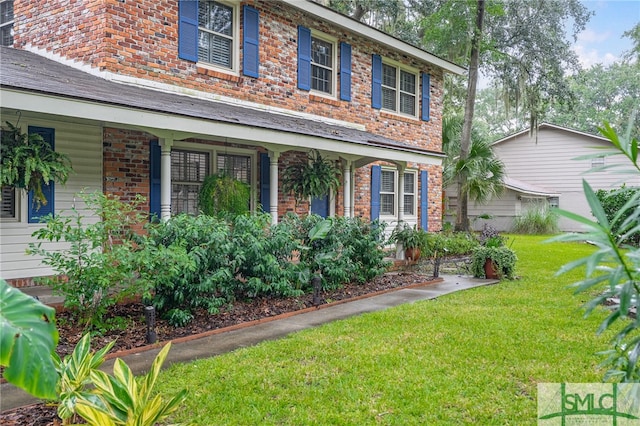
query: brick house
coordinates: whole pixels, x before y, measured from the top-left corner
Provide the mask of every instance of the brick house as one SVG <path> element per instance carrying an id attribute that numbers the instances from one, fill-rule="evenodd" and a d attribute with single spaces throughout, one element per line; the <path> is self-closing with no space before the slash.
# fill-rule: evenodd
<path id="1" fill-rule="evenodd" d="M 279 177 L 286 166 L 315 148 L 342 169 L 342 187 L 325 199 L 312 201 L 311 210 L 322 215 L 361 216 L 394 224 L 402 220 L 436 232 L 441 226 L 441 123 L 444 73 L 462 74 L 463 68 L 310 1 L 292 0 L 257 1 L 97 0 L 0 0 L 1 76 L 2 121 L 17 124 L 25 131 L 38 132 L 72 160 L 74 172 L 65 186 L 49 185 L 48 204 L 35 212 L 25 191 L 3 188 L 0 228 L 1 276 L 17 286 L 29 285 L 30 278 L 52 273 L 36 258 L 24 252 L 41 215 L 76 208 L 83 210 L 75 195 L 80 191 L 103 191 L 127 199 L 139 193 L 147 197 L 149 210 L 163 218 L 182 212 L 197 213 L 198 184 L 209 174 L 223 170 L 248 183 L 252 189 L 251 208 L 271 212 L 273 222 L 296 207 L 294 198 L 280 190 Z M 298 205 L 298 213 L 307 212 L 309 205 Z"/>

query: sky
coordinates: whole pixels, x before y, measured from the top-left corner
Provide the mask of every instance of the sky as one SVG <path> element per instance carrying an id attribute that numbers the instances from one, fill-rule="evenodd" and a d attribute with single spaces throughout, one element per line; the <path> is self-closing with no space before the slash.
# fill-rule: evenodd
<path id="1" fill-rule="evenodd" d="M 640 0 L 581 0 L 587 8 L 595 13 L 591 18 L 584 31 L 580 33 L 574 46 L 583 68 L 587 68 L 598 63 L 608 65 L 621 58 L 623 52 L 631 49 L 632 43 L 630 39 L 622 36 L 624 32 L 630 30 L 636 23 L 640 22 Z"/>

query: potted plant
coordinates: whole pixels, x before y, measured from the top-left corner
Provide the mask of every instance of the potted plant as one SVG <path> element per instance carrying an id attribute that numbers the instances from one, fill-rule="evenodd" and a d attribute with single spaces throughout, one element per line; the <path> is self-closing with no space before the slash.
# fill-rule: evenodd
<path id="1" fill-rule="evenodd" d="M 399 224 L 392 232 L 390 236 L 389 241 L 396 244 L 401 244 L 404 250 L 406 259 L 417 260 L 421 257 L 421 250 L 426 249 L 427 236 L 426 232 L 421 229 L 418 229 L 415 225 L 412 227 L 405 223 L 403 224 Z"/>
<path id="2" fill-rule="evenodd" d="M 481 245 L 473 249 L 471 269 L 474 277 L 492 279 L 513 278 L 517 259 L 515 252 L 504 244 L 501 237 L 493 237 L 486 240 L 484 245 Z"/>
<path id="3" fill-rule="evenodd" d="M 200 210 L 205 214 L 211 216 L 224 216 L 229 215 L 232 217 L 249 212 L 250 198 L 250 186 L 224 173 L 219 173 L 207 176 L 204 181 L 200 190 L 198 202 Z"/>
<path id="4" fill-rule="evenodd" d="M 37 133 L 27 134 L 21 132 L 20 128 L 6 121 L 7 129 L 3 129 L 0 147 L 0 186 L 8 186 L 33 191 L 33 200 L 36 208 L 48 204 L 41 185 L 49 185 L 50 181 L 63 184 L 67 181 L 69 175 L 72 171 L 70 160 L 66 155 L 55 151 L 52 146 Z"/>
<path id="5" fill-rule="evenodd" d="M 292 193 L 296 201 L 296 205 L 301 201 L 309 201 L 309 213 L 311 210 L 311 198 L 318 198 L 329 195 L 339 187 L 341 172 L 334 162 L 323 157 L 318 150 L 312 150 L 307 155 L 307 159 L 290 164 L 284 171 L 282 178 L 282 188 L 284 193 Z"/>

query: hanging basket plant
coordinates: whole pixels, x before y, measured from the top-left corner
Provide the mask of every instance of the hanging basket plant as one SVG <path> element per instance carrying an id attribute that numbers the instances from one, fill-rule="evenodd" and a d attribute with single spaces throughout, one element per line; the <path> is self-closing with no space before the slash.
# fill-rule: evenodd
<path id="1" fill-rule="evenodd" d="M 211 216 L 235 216 L 247 213 L 249 211 L 250 197 L 250 187 L 245 183 L 231 177 L 223 173 L 208 175 L 202 185 L 199 195 L 199 207 L 203 214 Z"/>
<path id="2" fill-rule="evenodd" d="M 64 154 L 54 151 L 53 147 L 38 134 L 28 134 L 21 132 L 20 128 L 6 121 L 7 129 L 2 129 L 2 137 L 0 145 L 0 186 L 11 186 L 33 192 L 33 200 L 36 208 L 47 204 L 47 200 L 43 192 L 42 185 L 49 185 L 50 180 L 62 184 L 66 182 L 72 170 L 71 163 L 68 157 Z"/>
<path id="3" fill-rule="evenodd" d="M 296 203 L 314 198 L 319 198 L 328 195 L 339 187 L 341 172 L 334 162 L 322 157 L 319 151 L 313 150 L 309 152 L 306 160 L 289 165 L 284 171 L 282 179 L 282 188 L 285 193 L 292 193 L 296 199 Z"/>

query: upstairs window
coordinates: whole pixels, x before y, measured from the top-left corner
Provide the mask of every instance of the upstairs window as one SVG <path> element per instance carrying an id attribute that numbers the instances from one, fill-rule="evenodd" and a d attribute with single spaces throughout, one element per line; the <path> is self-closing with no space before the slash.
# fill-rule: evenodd
<path id="1" fill-rule="evenodd" d="M 14 19 L 13 0 L 8 0 L 4 1 L 0 1 L 0 45 L 5 46 L 13 46 L 13 34 L 12 34 Z"/>
<path id="2" fill-rule="evenodd" d="M 234 45 L 235 29 L 234 8 L 216 1 L 199 1 L 198 6 L 198 33 L 199 37 L 198 46 L 198 60 L 229 69 L 234 69 L 235 65 L 234 60 Z"/>
<path id="3" fill-rule="evenodd" d="M 335 48 L 332 42 L 312 36 L 311 39 L 311 67 L 312 73 L 311 88 L 312 90 L 332 95 L 334 94 L 334 89 L 335 63 L 334 56 Z"/>
<path id="4" fill-rule="evenodd" d="M 417 75 L 391 65 L 383 63 L 382 94 L 382 108 L 391 111 L 413 116 L 416 116 L 417 104 L 416 84 L 417 80 Z"/>

